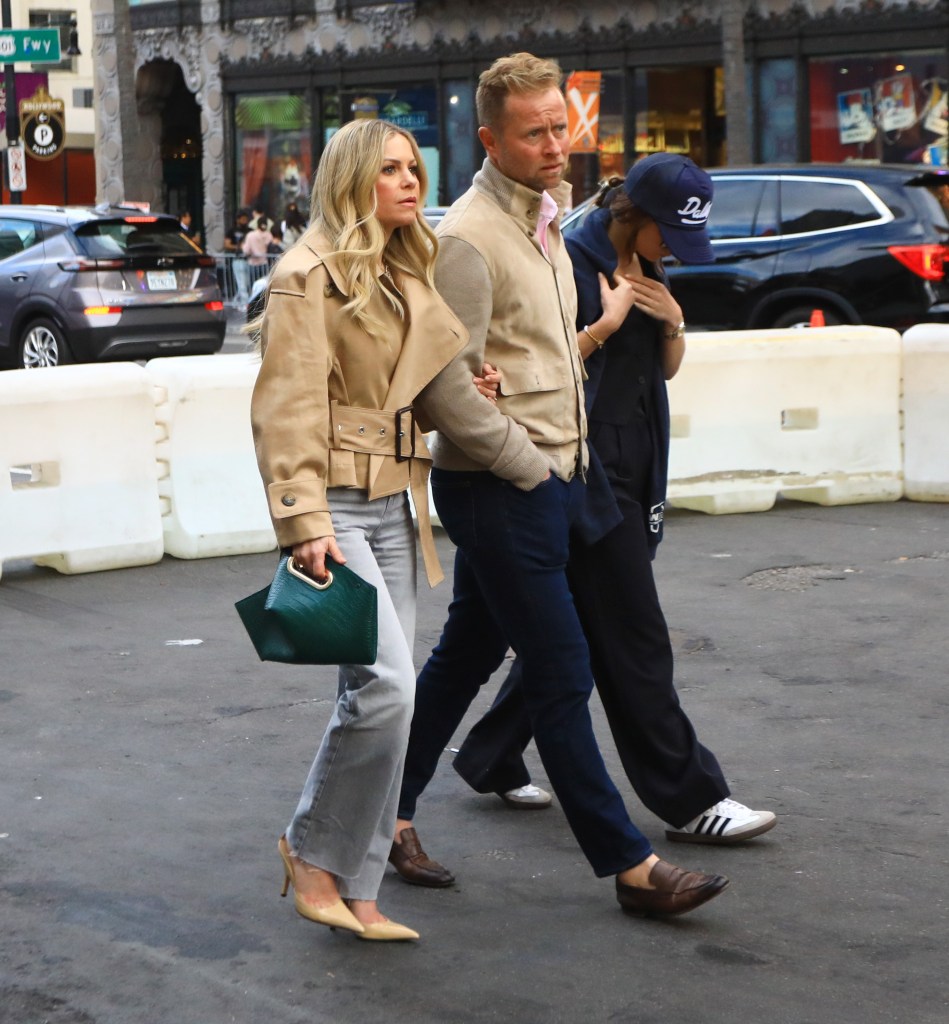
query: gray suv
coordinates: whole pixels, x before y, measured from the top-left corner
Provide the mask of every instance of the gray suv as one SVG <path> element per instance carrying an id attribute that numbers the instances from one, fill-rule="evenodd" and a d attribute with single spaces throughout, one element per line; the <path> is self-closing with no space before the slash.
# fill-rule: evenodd
<path id="1" fill-rule="evenodd" d="M 139 360 L 168 355 L 215 353 L 221 349 L 227 324 L 213 259 L 187 238 L 176 218 L 122 206 L 72 207 L 0 205 L 0 368 L 29 368 L 115 360 Z"/>

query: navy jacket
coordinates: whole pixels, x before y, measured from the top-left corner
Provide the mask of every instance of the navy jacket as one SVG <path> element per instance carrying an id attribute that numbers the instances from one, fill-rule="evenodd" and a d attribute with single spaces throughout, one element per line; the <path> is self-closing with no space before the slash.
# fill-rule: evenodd
<path id="1" fill-rule="evenodd" d="M 661 357 L 662 325 L 634 310 L 605 346 L 587 358 L 586 408 L 591 424 L 597 420 L 619 424 L 628 422 L 635 410 L 639 390 L 643 389 L 650 415 L 653 440 L 652 470 L 647 493 L 638 497 L 646 518 L 647 537 L 653 554 L 662 537 L 664 504 L 667 481 L 670 422 L 668 399 Z M 617 256 L 607 232 L 610 216 L 606 209 L 594 209 L 578 228 L 565 237 L 573 264 L 578 296 L 578 331 L 602 315 L 598 271 L 611 280 L 617 265 Z M 642 385 L 628 377 L 637 360 L 649 367 L 648 378 Z M 655 268 L 643 261 L 644 274 L 666 282 L 661 267 Z M 645 360 L 641 358 L 643 344 L 654 346 Z M 606 470 L 616 469 L 622 477 L 622 467 L 605 466 Z M 597 453 L 591 444 L 591 464 Z M 628 386 L 623 388 L 624 373 Z"/>

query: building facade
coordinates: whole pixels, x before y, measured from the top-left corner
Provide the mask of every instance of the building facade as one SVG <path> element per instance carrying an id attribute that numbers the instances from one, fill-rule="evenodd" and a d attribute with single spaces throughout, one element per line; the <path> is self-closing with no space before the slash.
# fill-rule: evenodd
<path id="1" fill-rule="evenodd" d="M 23 203 L 87 203 L 93 201 L 95 194 L 93 61 L 92 56 L 92 15 L 86 2 L 63 3 L 59 0 L 10 0 L 10 27 L 16 29 L 54 28 L 59 32 L 61 60 L 54 63 L 16 63 L 14 80 L 17 106 L 47 97 L 53 101 L 61 101 L 63 132 L 62 145 L 57 145 L 53 154 L 41 151 L 38 157 L 27 146 L 25 153 L 27 189 L 19 194 Z M 3 79 L 0 75 L 0 132 L 6 145 L 7 97 Z M 66 55 L 73 30 L 81 52 L 77 55 Z M 10 195 L 5 178 L 0 201 L 9 203 Z"/>
<path id="2" fill-rule="evenodd" d="M 753 162 L 844 161 L 945 163 L 949 82 L 949 2 L 937 0 L 731 0 L 743 6 L 744 103 L 726 111 L 722 11 L 728 4 L 704 0 L 591 0 L 550 4 L 536 0 L 409 0 L 128 0 L 139 110 L 146 123 L 144 156 L 136 163 L 136 196 L 169 208 L 197 207 L 209 248 L 218 249 L 237 208 L 257 206 L 277 218 L 290 200 L 306 206 L 311 172 L 331 134 L 350 118 L 383 116 L 414 130 L 433 180 L 428 204 L 445 204 L 463 192 L 483 155 L 477 139 L 474 95 L 479 72 L 498 56 L 522 49 L 557 59 L 578 87 L 571 101 L 577 143 L 570 164 L 576 199 L 581 199 L 605 173 L 622 172 L 638 155 L 664 149 L 688 154 L 706 167 L 729 162 L 727 123 L 748 118 Z M 96 14 L 96 50 L 108 56 L 120 49 L 116 15 Z M 100 74 L 95 87 L 103 103 L 119 81 Z"/>

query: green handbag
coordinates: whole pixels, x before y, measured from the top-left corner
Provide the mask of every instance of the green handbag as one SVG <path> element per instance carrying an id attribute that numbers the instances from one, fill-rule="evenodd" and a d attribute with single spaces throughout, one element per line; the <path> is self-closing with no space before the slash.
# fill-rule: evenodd
<path id="1" fill-rule="evenodd" d="M 367 665 L 376 661 L 378 637 L 377 589 L 345 566 L 327 558 L 327 579 L 322 582 L 315 580 L 295 565 L 292 556 L 283 556 L 280 560 L 273 580 L 269 586 L 237 602 L 235 607 L 261 660 L 297 664 L 344 664 Z"/>

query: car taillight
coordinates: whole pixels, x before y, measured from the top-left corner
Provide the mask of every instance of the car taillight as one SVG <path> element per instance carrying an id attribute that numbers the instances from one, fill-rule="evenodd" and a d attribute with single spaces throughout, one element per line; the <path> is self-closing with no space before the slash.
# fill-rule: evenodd
<path id="1" fill-rule="evenodd" d="M 203 255 L 197 258 L 198 266 L 208 267 L 212 267 L 216 265 L 216 262 L 213 256 L 207 255 Z"/>
<path id="2" fill-rule="evenodd" d="M 70 272 L 123 269 L 124 261 L 120 259 L 95 259 L 78 257 L 70 260 L 59 261 L 58 265 L 62 270 Z"/>
<path id="3" fill-rule="evenodd" d="M 121 270 L 125 263 L 122 259 L 88 259 L 79 255 L 74 259 L 59 259 L 59 270 L 70 270 L 74 272 L 81 270 Z"/>
<path id="4" fill-rule="evenodd" d="M 939 244 L 921 244 L 908 246 L 889 246 L 887 251 L 912 272 L 925 280 L 932 281 L 942 281 L 945 273 L 944 263 L 949 253 L 946 246 Z"/>
<path id="5" fill-rule="evenodd" d="M 218 312 L 223 310 L 224 306 L 222 301 L 213 301 L 205 303 L 206 309 L 212 312 Z"/>
<path id="6" fill-rule="evenodd" d="M 122 311 L 122 307 L 116 306 L 106 306 L 93 306 L 84 308 L 83 313 L 88 316 L 99 315 L 120 314 Z"/>

